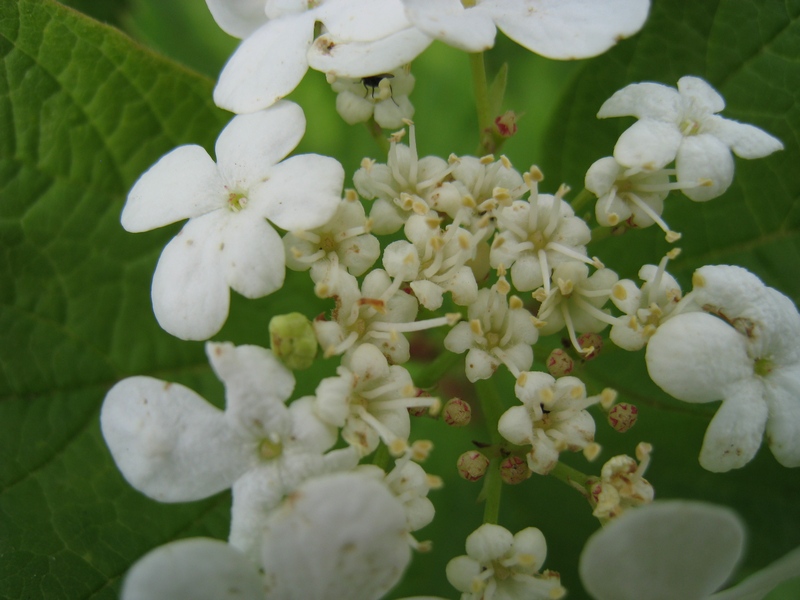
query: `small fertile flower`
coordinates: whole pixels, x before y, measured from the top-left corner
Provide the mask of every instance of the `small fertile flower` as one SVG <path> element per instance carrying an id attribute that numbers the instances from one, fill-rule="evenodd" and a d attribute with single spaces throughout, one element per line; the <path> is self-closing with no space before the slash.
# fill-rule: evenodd
<path id="1" fill-rule="evenodd" d="M 648 344 L 646 356 L 648 372 L 655 383 L 675 398 L 692 403 L 723 401 L 706 432 L 700 455 L 700 463 L 707 471 L 722 472 L 742 467 L 754 457 L 760 446 L 765 431 L 770 448 L 778 462 L 787 467 L 800 467 L 800 345 L 800 315 L 791 300 L 777 291 L 764 285 L 756 276 L 741 267 L 722 265 L 702 267 L 694 273 L 691 299 L 705 311 L 681 313 L 669 319 L 658 328 Z"/>
<path id="2" fill-rule="evenodd" d="M 652 502 L 654 497 L 654 488 L 643 476 L 649 464 L 652 447 L 645 443 L 640 443 L 636 449 L 636 456 L 640 463 L 626 455 L 619 455 L 611 458 L 602 466 L 600 479 L 595 481 L 589 488 L 590 500 L 594 508 L 593 515 L 604 522 L 617 517 L 626 510 L 638 506 Z"/>
<path id="3" fill-rule="evenodd" d="M 467 52 L 479 52 L 492 48 L 497 28 L 528 50 L 549 58 L 569 60 L 594 56 L 602 53 L 622 39 L 635 34 L 642 27 L 649 10 L 649 0 L 608 0 L 601 2 L 590 0 L 509 0 L 502 2 L 487 0 L 474 0 L 463 3 L 459 0 L 403 0 L 412 23 L 423 32 Z"/>
<path id="4" fill-rule="evenodd" d="M 314 416 L 311 397 L 301 398 L 287 407 L 285 403 L 294 388 L 294 376 L 268 350 L 255 346 L 238 346 L 208 342 L 206 348 L 213 370 L 226 386 L 226 411 L 220 411 L 187 387 L 147 377 L 131 377 L 116 384 L 106 396 L 100 416 L 103 436 L 119 469 L 132 486 L 153 499 L 164 502 L 185 502 L 205 498 L 229 488 L 233 490 L 232 520 L 230 538 L 232 544 L 249 555 L 257 555 L 264 520 L 283 498 L 307 478 L 327 471 L 353 467 L 358 457 L 347 449 L 324 454 L 336 441 L 336 429 Z"/>
<path id="5" fill-rule="evenodd" d="M 529 369 L 533 361 L 532 345 L 538 340 L 538 333 L 530 313 L 524 308 L 520 299 L 514 296 L 509 299 L 507 294 L 511 287 L 502 279 L 490 289 L 479 290 L 477 300 L 468 307 L 468 321 L 459 323 L 449 332 L 444 341 L 445 348 L 455 353 L 467 352 L 465 364 L 466 377 L 472 382 L 490 378 L 501 364 L 505 364 L 513 374 Z"/>
<path id="6" fill-rule="evenodd" d="M 430 43 L 430 38 L 410 26 L 399 0 L 328 0 L 276 2 L 261 0 L 234 2 L 227 0 L 206 0 L 220 27 L 230 34 L 244 39 L 223 69 L 214 92 L 216 105 L 236 113 L 249 113 L 269 107 L 295 89 L 307 71 L 310 61 L 313 68 L 345 77 L 359 78 L 387 72 L 411 61 Z M 326 32 L 313 46 L 316 22 L 325 25 Z"/>
<path id="7" fill-rule="evenodd" d="M 557 380 L 548 374 L 540 372 L 524 372 L 517 379 L 515 392 L 522 405 L 509 408 L 499 419 L 498 432 L 511 443 L 532 448 L 527 454 L 527 464 L 532 471 L 545 476 L 556 466 L 561 451 L 583 451 L 592 459 L 600 448 L 594 443 L 595 423 L 592 417 L 585 409 L 599 401 L 599 396 L 587 397 L 584 384 L 577 378 L 570 376 L 562 377 Z"/>
<path id="8" fill-rule="evenodd" d="M 716 115 L 725 108 L 724 99 L 705 81 L 697 77 L 685 76 L 678 81 L 678 89 L 655 83 L 638 83 L 629 85 L 617 92 L 601 106 L 598 117 L 634 116 L 640 120 L 622 134 L 614 148 L 614 157 L 621 165 L 655 171 L 675 161 L 677 180 L 686 196 L 695 201 L 705 201 L 718 197 L 726 191 L 733 179 L 734 165 L 731 151 L 741 158 L 750 159 L 763 157 L 784 148 L 781 142 L 757 127 L 724 118 Z"/>
<path id="9" fill-rule="evenodd" d="M 414 86 L 414 78 L 407 66 L 389 72 L 362 78 L 338 78 L 332 74 L 328 74 L 328 80 L 332 87 L 333 91 L 337 93 L 336 104 L 337 111 L 348 124 L 353 124 L 367 121 L 373 116 L 376 123 L 384 129 L 394 129 L 402 127 L 405 120 L 410 120 L 414 114 L 414 108 L 409 99 Z"/>
<path id="10" fill-rule="evenodd" d="M 488 523 L 481 526 L 468 536 L 466 542 L 467 555 L 458 556 L 449 562 L 446 569 L 447 580 L 462 594 L 461 600 L 503 599 L 554 600 L 564 597 L 566 590 L 561 586 L 559 573 L 550 570 L 540 571 L 547 555 L 547 546 L 543 534 L 536 527 L 528 527 L 513 535 L 503 527 Z"/>
<path id="11" fill-rule="evenodd" d="M 741 520 L 729 508 L 698 502 L 674 500 L 658 502 L 626 512 L 590 537 L 581 554 L 579 568 L 581 580 L 591 596 L 597 600 L 756 600 L 764 597 L 778 584 L 794 577 L 800 572 L 800 549 L 796 549 L 777 561 L 730 588 L 715 593 L 731 576 L 744 551 L 745 531 Z"/>
<path id="12" fill-rule="evenodd" d="M 168 332 L 183 339 L 200 340 L 209 338 L 221 328 L 228 316 L 230 288 L 249 298 L 256 298 L 270 294 L 282 286 L 285 273 L 284 249 L 279 236 L 268 221 L 286 230 L 312 229 L 321 225 L 333 215 L 340 201 L 344 175 L 342 166 L 334 159 L 313 154 L 304 154 L 282 160 L 299 142 L 305 130 L 305 118 L 299 106 L 289 102 L 281 102 L 268 110 L 234 118 L 219 136 L 216 144 L 217 164 L 199 145 L 182 146 L 165 155 L 139 179 L 130 192 L 121 217 L 123 228 L 132 232 L 146 231 L 185 219 L 190 219 L 161 254 L 152 283 L 153 308 L 159 324 Z"/>

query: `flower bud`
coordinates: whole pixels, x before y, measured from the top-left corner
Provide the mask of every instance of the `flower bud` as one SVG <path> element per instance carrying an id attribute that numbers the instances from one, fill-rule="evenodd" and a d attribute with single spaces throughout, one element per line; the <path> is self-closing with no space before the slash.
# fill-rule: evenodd
<path id="1" fill-rule="evenodd" d="M 551 352 L 547 359 L 546 364 L 548 372 L 554 377 L 559 377 L 568 375 L 574 370 L 574 361 L 564 349 L 558 348 Z"/>
<path id="2" fill-rule="evenodd" d="M 479 481 L 485 474 L 490 462 L 488 458 L 478 451 L 471 450 L 463 453 L 458 459 L 457 464 L 457 469 L 460 476 L 464 479 L 470 481 Z"/>
<path id="3" fill-rule="evenodd" d="M 626 432 L 634 426 L 638 417 L 638 408 L 634 405 L 626 403 L 619 403 L 612 407 L 608 414 L 608 422 L 615 431 L 622 433 Z"/>
<path id="4" fill-rule="evenodd" d="M 578 338 L 578 342 L 580 346 L 584 351 L 582 354 L 582 358 L 587 361 L 592 360 L 597 357 L 603 345 L 602 337 L 596 333 L 583 333 Z"/>
<path id="5" fill-rule="evenodd" d="M 533 474 L 529 468 L 526 461 L 522 458 L 518 456 L 509 456 L 500 463 L 500 470 L 501 478 L 505 483 L 513 485 L 518 484 L 528 479 Z"/>
<path id="6" fill-rule="evenodd" d="M 283 315 L 277 315 L 270 320 L 269 329 L 271 348 L 274 355 L 278 358 L 289 368 L 293 370 L 302 370 L 311 366 L 317 351 L 317 339 L 311 322 L 301 313 L 295 312 Z"/>
<path id="7" fill-rule="evenodd" d="M 509 138 L 516 134 L 518 128 L 516 122 L 517 116 L 514 111 L 509 110 L 502 115 L 496 117 L 494 122 L 500 137 Z"/>
<path id="8" fill-rule="evenodd" d="M 443 412 L 443 418 L 446 424 L 451 426 L 460 427 L 469 424 L 471 417 L 471 408 L 468 402 L 456 397 L 451 399 L 444 405 Z"/>

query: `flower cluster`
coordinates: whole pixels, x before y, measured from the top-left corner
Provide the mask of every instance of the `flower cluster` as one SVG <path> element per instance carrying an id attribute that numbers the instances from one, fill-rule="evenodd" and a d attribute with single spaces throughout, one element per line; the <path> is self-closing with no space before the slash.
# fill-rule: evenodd
<path id="1" fill-rule="evenodd" d="M 445 574 L 464 600 L 563 597 L 559 573 L 542 569 L 548 549 L 542 532 L 532 525 L 514 535 L 497 524 L 501 483 L 522 484 L 533 474 L 561 478 L 587 498 L 592 514 L 609 527 L 588 542 L 580 567 L 588 589 L 599 598 L 613 598 L 628 582 L 602 576 L 608 547 L 630 552 L 631 522 L 647 518 L 655 489 L 644 477 L 652 446 L 640 442 L 635 459 L 621 454 L 608 459 L 595 477 L 561 463 L 562 452 L 581 452 L 590 463 L 601 454 L 595 413 L 606 410 L 619 433 L 631 429 L 637 408 L 616 401 L 618 393 L 581 378 L 583 364 L 601 353 L 603 331 L 624 351 L 645 350 L 649 375 L 663 390 L 688 403 L 724 400 L 707 433 L 699 461 L 713 472 L 744 466 L 758 450 L 765 427 L 773 455 L 786 467 L 800 466 L 800 424 L 796 408 L 800 388 L 799 315 L 791 301 L 739 267 L 707 266 L 697 270 L 690 294 L 665 269 L 680 250 L 640 269 L 641 285 L 620 276 L 587 250 L 594 234 L 563 184 L 553 194 L 539 193 L 544 174 L 534 165 L 522 173 L 503 154 L 419 156 L 410 95 L 416 84 L 408 64 L 436 38 L 473 54 L 492 47 L 497 29 L 530 50 L 559 60 L 593 56 L 640 29 L 648 13 L 649 0 L 508 0 L 306 0 L 206 1 L 220 27 L 243 40 L 221 74 L 213 96 L 219 106 L 238 113 L 220 135 L 213 160 L 200 146 L 183 146 L 167 154 L 139 179 L 128 196 L 121 224 L 134 233 L 189 219 L 160 257 L 151 287 L 154 312 L 164 330 L 186 340 L 205 340 L 218 333 L 228 316 L 230 289 L 252 299 L 280 291 L 287 268 L 308 274 L 310 290 L 329 307 L 321 315 L 283 314 L 270 325 L 272 348 L 208 341 L 205 348 L 212 369 L 225 386 L 224 411 L 182 385 L 139 375 L 121 381 L 108 392 L 101 413 L 102 434 L 122 474 L 135 489 L 160 502 L 186 502 L 232 490 L 229 544 L 202 538 L 157 548 L 131 569 L 122 597 L 167 599 L 202 587 L 215 598 L 232 588 L 246 598 L 379 598 L 401 578 L 412 553 L 431 548 L 411 535 L 434 520 L 435 508 L 427 494 L 442 484 L 421 466 L 433 445 L 414 438 L 414 417 L 439 418 L 445 389 L 436 389 L 447 368 L 436 358 L 427 385 L 414 384 L 421 365 L 411 337 L 431 329 L 446 330 L 426 337 L 429 346 L 441 340 L 440 356 L 465 353 L 463 378 L 480 386 L 514 382 L 516 400 L 482 404 L 488 440 L 463 453 L 457 469 L 468 481 L 486 477 L 486 521 L 466 539 L 467 555 L 452 558 Z M 584 200 L 594 193 L 596 223 L 619 231 L 658 224 L 672 243 L 680 237 L 661 218 L 665 198 L 676 188 L 696 202 L 722 195 L 733 180 L 733 153 L 752 159 L 781 149 L 781 143 L 760 129 L 716 116 L 725 106 L 716 91 L 697 77 L 683 77 L 674 89 L 655 83 L 632 84 L 602 104 L 598 117 L 631 115 L 640 118 L 586 174 Z M 310 67 L 327 73 L 339 113 L 350 124 L 367 121 L 372 132 L 393 128 L 385 161 L 365 157 L 345 191 L 343 167 L 335 159 L 314 154 L 289 155 L 305 133 L 301 106 L 283 99 Z M 296 371 L 315 364 L 318 346 L 330 366 L 307 397 L 293 398 Z M 472 413 L 468 400 L 449 401 L 442 422 L 463 427 Z M 555 336 L 562 345 L 546 360 L 550 375 L 536 366 L 541 339 Z M 710 594 L 722 581 L 701 585 Z M 717 519 L 699 509 L 697 519 Z M 660 578 L 642 567 L 642 577 Z"/>

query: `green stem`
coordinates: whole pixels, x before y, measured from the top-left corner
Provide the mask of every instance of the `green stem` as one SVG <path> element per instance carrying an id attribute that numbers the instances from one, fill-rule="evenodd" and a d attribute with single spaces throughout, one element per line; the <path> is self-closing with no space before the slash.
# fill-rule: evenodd
<path id="1" fill-rule="evenodd" d="M 497 425 L 504 408 L 501 398 L 494 383 L 491 379 L 476 381 L 475 386 L 484 416 L 489 437 L 492 443 L 497 446 L 503 443 L 503 437 L 499 434 Z M 485 501 L 484 512 L 484 522 L 498 524 L 502 485 L 499 469 L 500 458 L 493 458 L 490 463 L 479 498 Z"/>
<path id="2" fill-rule="evenodd" d="M 608 238 L 612 235 L 612 228 L 599 226 L 591 230 L 591 241 L 596 242 L 601 241 Z"/>
<path id="3" fill-rule="evenodd" d="M 390 456 L 388 448 L 385 444 L 381 442 L 375 452 L 372 463 L 385 471 L 389 471 Z"/>
<path id="4" fill-rule="evenodd" d="M 578 470 L 567 465 L 562 462 L 558 462 L 553 470 L 548 474 L 565 483 L 574 489 L 584 489 L 584 495 L 588 494 L 588 486 L 590 477 Z"/>
<path id="5" fill-rule="evenodd" d="M 485 154 L 494 153 L 494 142 L 492 132 L 492 118 L 489 94 L 483 53 L 473 53 L 469 55 L 477 113 L 480 145 L 481 153 Z"/>
<path id="6" fill-rule="evenodd" d="M 430 388 L 435 387 L 444 376 L 461 357 L 457 354 L 447 351 L 442 351 L 436 358 L 417 374 L 414 378 L 416 385 L 422 388 Z"/>
<path id="7" fill-rule="evenodd" d="M 376 142 L 384 154 L 388 156 L 390 145 L 388 140 L 384 134 L 383 130 L 371 116 L 370 118 L 365 124 L 371 136 Z"/>
<path id="8" fill-rule="evenodd" d="M 586 204 L 592 199 L 596 198 L 595 194 L 584 188 L 570 203 L 570 205 L 576 214 L 581 211 Z"/>

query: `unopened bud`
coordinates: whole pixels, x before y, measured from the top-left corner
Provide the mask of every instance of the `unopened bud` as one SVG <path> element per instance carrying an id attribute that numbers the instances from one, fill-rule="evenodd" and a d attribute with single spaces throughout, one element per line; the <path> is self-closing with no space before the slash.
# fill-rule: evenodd
<path id="1" fill-rule="evenodd" d="M 608 414 L 608 422 L 615 431 L 622 433 L 626 432 L 634 426 L 638 418 L 638 409 L 635 405 L 626 403 L 619 403 L 612 407 Z"/>
<path id="2" fill-rule="evenodd" d="M 460 476 L 464 479 L 470 481 L 479 481 L 485 474 L 490 462 L 488 458 L 478 451 L 471 450 L 463 453 L 458 459 L 457 464 L 457 469 Z"/>
<path id="3" fill-rule="evenodd" d="M 495 118 L 495 125 L 499 134 L 505 138 L 509 138 L 516 134 L 517 130 L 517 126 L 516 122 L 517 116 L 514 111 L 510 110 Z"/>
<path id="4" fill-rule="evenodd" d="M 583 349 L 582 358 L 587 361 L 591 360 L 597 357 L 603 345 L 602 337 L 596 333 L 584 333 L 579 336 L 578 339 L 579 346 Z"/>
<path id="5" fill-rule="evenodd" d="M 555 378 L 568 375 L 574 370 L 574 361 L 564 349 L 558 348 L 551 352 L 547 359 L 546 364 L 548 372 Z"/>
<path id="6" fill-rule="evenodd" d="M 452 398 L 444 405 L 443 412 L 443 419 L 447 425 L 459 427 L 469 424 L 471 417 L 471 407 L 467 402 L 459 398 Z"/>
<path id="7" fill-rule="evenodd" d="M 429 410 L 428 406 L 414 406 L 407 409 L 410 415 L 415 417 L 419 417 L 423 416 L 427 414 Z M 416 393 L 416 397 L 429 397 L 432 395 L 424 390 L 418 389 Z"/>
<path id="8" fill-rule="evenodd" d="M 303 314 L 296 312 L 273 317 L 268 325 L 273 354 L 292 370 L 302 370 L 311 366 L 316 355 L 318 343 L 312 324 Z"/>
<path id="9" fill-rule="evenodd" d="M 524 459 L 518 456 L 509 456 L 500 463 L 500 472 L 501 478 L 505 483 L 513 485 L 518 484 L 528 479 L 533 474 Z"/>

